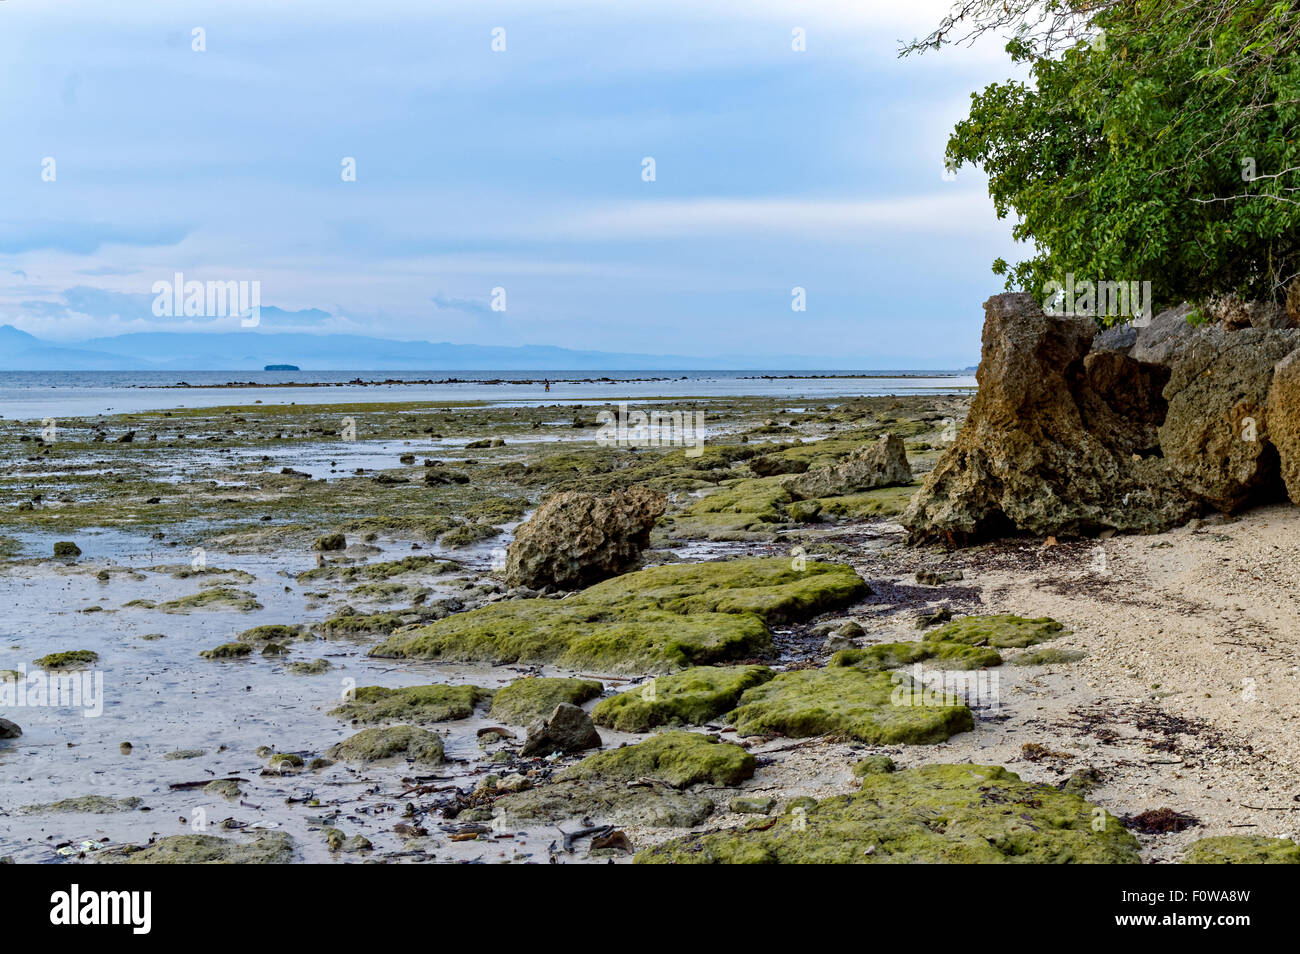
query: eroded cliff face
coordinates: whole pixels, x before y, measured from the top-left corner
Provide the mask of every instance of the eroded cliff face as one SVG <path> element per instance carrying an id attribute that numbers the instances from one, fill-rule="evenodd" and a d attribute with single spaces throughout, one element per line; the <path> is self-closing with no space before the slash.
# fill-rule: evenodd
<path id="1" fill-rule="evenodd" d="M 1293 496 L 1300 496 L 1300 417 L 1296 370 L 1275 379 L 1274 368 L 1300 346 L 1300 331 L 1288 328 L 1230 328 L 1223 323 L 1197 328 L 1186 322 L 1186 308 L 1165 312 L 1143 329 L 1098 335 L 1093 319 L 1047 316 L 1030 294 L 996 295 L 987 302 L 978 393 L 956 442 L 935 467 L 901 519 L 913 541 L 942 540 L 954 543 L 1007 533 L 1088 534 L 1104 531 L 1157 533 L 1212 508 L 1228 513 L 1277 498 L 1283 491 L 1282 472 L 1292 473 Z M 1281 423 L 1276 442 L 1269 431 L 1270 411 Z M 1133 353 L 1158 358 L 1140 361 Z"/>

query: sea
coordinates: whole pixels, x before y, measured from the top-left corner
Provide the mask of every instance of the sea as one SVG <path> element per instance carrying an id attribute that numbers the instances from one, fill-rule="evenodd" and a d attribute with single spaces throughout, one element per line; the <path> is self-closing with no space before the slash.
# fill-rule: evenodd
<path id="1" fill-rule="evenodd" d="M 161 410 L 255 404 L 323 404 L 424 401 L 501 404 L 601 404 L 624 399 L 769 396 L 801 400 L 837 400 L 860 396 L 954 394 L 972 391 L 977 384 L 971 370 L 752 371 L 555 371 L 363 371 L 0 371 L 0 418 L 31 421 Z"/>

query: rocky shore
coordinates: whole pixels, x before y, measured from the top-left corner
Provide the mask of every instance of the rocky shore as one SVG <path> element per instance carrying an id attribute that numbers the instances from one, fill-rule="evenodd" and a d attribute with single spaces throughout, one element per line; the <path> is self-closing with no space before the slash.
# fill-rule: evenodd
<path id="1" fill-rule="evenodd" d="M 0 705 L 0 769 L 10 782 L 0 813 L 0 854 L 16 861 L 407 862 L 1005 862 L 1298 861 L 1288 806 L 1296 789 L 1294 628 L 1297 513 L 1284 499 L 1289 471 L 1291 329 L 1179 325 L 1165 315 L 1127 340 L 1000 295 L 988 304 L 979 393 L 827 402 L 729 398 L 690 402 L 710 424 L 703 448 L 652 440 L 614 447 L 597 439 L 596 408 L 471 406 L 241 407 L 66 421 L 55 441 L 15 422 L 0 422 L 0 593 L 30 622 L 7 633 L 0 659 L 11 692 L 53 672 L 102 674 L 103 718 L 45 706 Z M 1233 443 L 1252 420 L 1254 441 Z"/>

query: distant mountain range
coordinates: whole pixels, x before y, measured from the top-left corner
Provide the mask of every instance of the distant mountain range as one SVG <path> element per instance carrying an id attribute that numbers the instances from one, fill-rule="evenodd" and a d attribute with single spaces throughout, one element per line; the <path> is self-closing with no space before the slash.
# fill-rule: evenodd
<path id="1" fill-rule="evenodd" d="M 304 370 L 746 370 L 772 367 L 771 359 L 765 362 L 730 362 L 670 355 L 625 354 L 544 346 L 486 346 L 392 340 L 353 335 L 313 335 L 297 333 L 240 332 L 226 333 L 135 333 L 91 339 L 73 344 L 46 341 L 8 325 L 0 325 L 0 370 L 70 370 L 136 371 L 145 370 L 262 370 L 266 365 L 291 363 Z M 788 358 L 793 367 L 816 368 L 824 366 L 811 359 Z"/>

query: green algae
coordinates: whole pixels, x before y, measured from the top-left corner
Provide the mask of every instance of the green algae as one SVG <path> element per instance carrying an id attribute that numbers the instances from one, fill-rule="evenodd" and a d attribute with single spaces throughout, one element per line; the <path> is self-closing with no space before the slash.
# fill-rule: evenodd
<path id="1" fill-rule="evenodd" d="M 98 653 L 88 650 L 74 650 L 48 654 L 35 660 L 33 664 L 44 670 L 62 670 L 84 668 L 93 665 L 99 661 Z"/>
<path id="2" fill-rule="evenodd" d="M 1073 650 L 1057 647 L 1049 647 L 1045 646 L 1019 653 L 1010 660 L 1011 665 L 1022 666 L 1068 664 L 1076 662 L 1086 657 L 1087 653 L 1080 650 Z"/>
<path id="3" fill-rule="evenodd" d="M 892 773 L 898 768 L 891 757 L 884 755 L 873 755 L 859 761 L 854 765 L 852 770 L 855 777 L 860 778 L 870 775 Z"/>
<path id="4" fill-rule="evenodd" d="M 671 515 L 667 522 L 673 536 L 708 536 L 719 531 L 772 531 L 771 525 L 787 523 L 791 518 L 784 507 L 794 502 L 793 496 L 782 485 L 780 476 L 757 478 L 743 478 L 725 482 L 719 489 L 699 500 L 678 514 Z"/>
<path id="5" fill-rule="evenodd" d="M 604 686 L 598 681 L 573 678 L 551 678 L 536 677 L 518 679 L 495 692 L 490 713 L 490 718 L 514 725 L 526 726 L 534 719 L 549 716 L 557 705 L 567 703 L 579 706 L 601 694 Z"/>
<path id="6" fill-rule="evenodd" d="M 899 668 L 923 661 L 932 660 L 942 663 L 942 669 L 967 670 L 999 666 L 1003 658 L 993 649 L 952 642 L 936 642 L 922 641 L 879 644 L 863 648 L 840 650 L 833 655 L 829 663 L 831 667 L 852 667 L 868 671 L 881 671 Z"/>
<path id="7" fill-rule="evenodd" d="M 299 769 L 303 767 L 305 763 L 303 757 L 295 753 L 275 753 L 269 760 L 269 766 L 282 770 L 287 769 Z"/>
<path id="8" fill-rule="evenodd" d="M 358 687 L 347 702 L 328 713 L 342 719 L 366 723 L 390 721 L 425 724 L 467 718 L 472 715 L 477 704 L 493 695 L 491 691 L 472 685 L 431 684 L 427 685 L 393 689 L 376 686 Z"/>
<path id="9" fill-rule="evenodd" d="M 208 783 L 202 789 L 204 793 L 214 795 L 232 800 L 239 798 L 242 794 L 239 781 L 235 779 L 219 779 Z"/>
<path id="10" fill-rule="evenodd" d="M 134 811 L 143 805 L 142 799 L 135 797 L 118 798 L 101 795 L 90 795 L 64 799 L 56 802 L 25 806 L 20 810 L 25 814 L 50 813 L 72 813 L 105 814 Z"/>
<path id="11" fill-rule="evenodd" d="M 701 783 L 731 787 L 754 775 L 756 758 L 738 745 L 721 742 L 709 736 L 691 732 L 674 731 L 661 733 L 641 742 L 589 756 L 560 774 L 562 780 L 592 780 L 629 782 L 644 779 L 655 779 L 678 789 Z"/>
<path id="12" fill-rule="evenodd" d="M 700 666 L 652 679 L 648 684 L 599 702 L 591 712 L 595 723 L 626 732 L 645 732 L 659 725 L 703 724 L 732 710 L 744 691 L 773 678 L 773 672 L 765 666 L 752 665 L 735 667 Z"/>
<path id="13" fill-rule="evenodd" d="M 409 725 L 366 729 L 331 747 L 326 754 L 332 759 L 365 764 L 397 758 L 409 759 L 420 765 L 436 765 L 444 762 L 444 748 L 442 739 L 434 733 Z"/>
<path id="14" fill-rule="evenodd" d="M 162 757 L 166 760 L 186 760 L 200 757 L 207 753 L 202 749 L 179 749 L 167 753 Z"/>
<path id="15" fill-rule="evenodd" d="M 374 849 L 372 843 L 362 835 L 347 836 L 342 830 L 331 827 L 324 829 L 327 846 L 331 852 L 340 853 L 359 853 Z"/>
<path id="16" fill-rule="evenodd" d="M 429 596 L 433 591 L 427 587 L 397 583 L 386 583 L 368 583 L 359 585 L 352 589 L 350 595 L 354 598 L 391 602 L 400 601 L 409 603 L 417 599 Z"/>
<path id="17" fill-rule="evenodd" d="M 268 643 L 276 643 L 281 644 L 311 637 L 306 627 L 299 625 L 267 624 L 254 627 L 240 633 L 236 638 L 237 642 L 253 645 L 260 645 Z"/>
<path id="18" fill-rule="evenodd" d="M 239 659 L 249 656 L 253 651 L 251 646 L 245 643 L 235 643 L 223 644 L 211 649 L 202 651 L 198 654 L 203 658 L 211 660 Z"/>
<path id="19" fill-rule="evenodd" d="M 288 834 L 281 832 L 262 832 L 251 842 L 241 842 L 212 835 L 190 834 L 169 836 L 158 839 L 150 845 L 132 850 L 131 845 L 120 855 L 97 855 L 96 860 L 102 863 L 156 864 L 286 864 L 293 860 L 293 840 Z"/>
<path id="20" fill-rule="evenodd" d="M 460 564 L 433 556 L 423 555 L 407 557 L 400 560 L 354 565 L 331 564 L 302 572 L 297 577 L 298 582 L 303 583 L 321 580 L 336 580 L 346 583 L 361 581 L 383 582 L 397 576 L 410 573 L 421 573 L 431 575 L 439 575 L 464 569 Z"/>
<path id="21" fill-rule="evenodd" d="M 197 593 L 159 604 L 155 608 L 163 612 L 174 614 L 186 614 L 193 610 L 233 610 L 241 612 L 251 612 L 264 609 L 251 592 L 224 587 L 213 587 Z"/>
<path id="22" fill-rule="evenodd" d="M 1185 848 L 1182 861 L 1187 864 L 1300 864 L 1300 846 L 1288 838 L 1273 838 L 1251 835 L 1232 835 L 1202 838 Z"/>
<path id="23" fill-rule="evenodd" d="M 501 796 L 492 803 L 490 812 L 484 808 L 482 820 L 498 817 L 506 827 L 518 823 L 551 824 L 570 818 L 597 819 L 610 824 L 673 828 L 689 828 L 701 824 L 716 810 L 714 800 L 702 791 L 680 790 L 661 785 L 640 785 L 632 787 L 621 781 L 568 780 L 555 782 L 528 790 Z"/>
<path id="24" fill-rule="evenodd" d="M 406 624 L 400 615 L 393 613 L 383 613 L 367 614 L 351 612 L 338 614 L 313 625 L 314 632 L 325 638 L 354 638 L 376 635 L 388 635 Z"/>
<path id="25" fill-rule="evenodd" d="M 904 512 L 921 484 L 916 482 L 907 485 L 883 487 L 855 494 L 816 498 L 807 502 L 819 504 L 822 516 L 832 516 L 849 520 L 857 520 L 879 517 L 896 516 Z"/>
<path id="26" fill-rule="evenodd" d="M 966 705 L 943 703 L 951 700 L 939 699 L 932 704 L 907 676 L 882 672 L 870 672 L 848 667 L 832 667 L 824 669 L 795 670 L 778 674 L 773 680 L 744 692 L 736 709 L 728 717 L 740 735 L 783 735 L 796 738 L 825 735 L 857 739 L 868 744 L 934 744 L 973 727 L 973 715 Z"/>
<path id="27" fill-rule="evenodd" d="M 638 863 L 833 863 L 1140 863 L 1139 842 L 1116 819 L 1077 796 L 1023 780 L 999 766 L 931 765 L 892 773 L 866 775 L 858 793 L 829 798 L 755 825 L 718 833 L 689 835 L 640 852 L 635 859 Z"/>
<path id="28" fill-rule="evenodd" d="M 769 625 L 799 620 L 849 604 L 870 592 L 850 566 L 809 562 L 801 571 L 783 557 L 657 566 L 607 580 L 563 600 L 529 599 L 498 602 L 397 634 L 370 651 L 370 656 L 506 663 L 552 663 L 573 668 L 661 671 L 757 655 L 770 649 Z"/>
<path id="29" fill-rule="evenodd" d="M 319 658 L 310 662 L 298 661 L 289 663 L 286 668 L 288 672 L 297 675 L 318 675 L 326 673 L 332 669 L 332 665 L 328 660 Z"/>
<path id="30" fill-rule="evenodd" d="M 985 616 L 969 616 L 955 620 L 927 633 L 923 639 L 933 642 L 955 642 L 970 645 L 985 645 L 997 648 L 1024 648 L 1062 635 L 1063 625 L 1047 617 L 1028 619 L 1008 614 Z"/>

